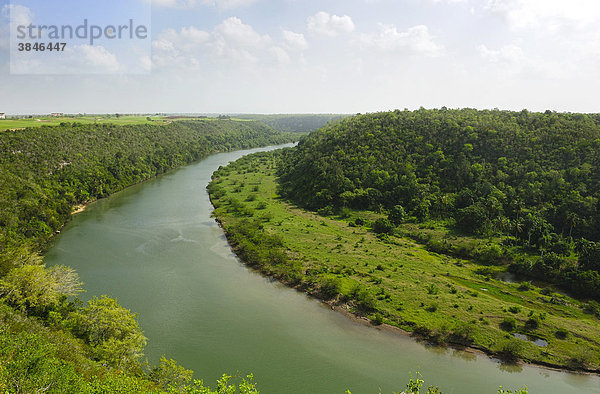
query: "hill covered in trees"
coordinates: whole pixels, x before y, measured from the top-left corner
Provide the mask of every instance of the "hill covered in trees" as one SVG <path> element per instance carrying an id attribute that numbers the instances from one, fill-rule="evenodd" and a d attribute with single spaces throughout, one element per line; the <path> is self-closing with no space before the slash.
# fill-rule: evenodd
<path id="1" fill-rule="evenodd" d="M 282 194 L 300 205 L 324 213 L 339 212 L 345 208 L 366 209 L 388 213 L 388 219 L 379 222 L 379 231 L 387 232 L 400 223 L 443 220 L 458 233 L 488 237 L 502 237 L 504 248 L 493 251 L 493 260 L 510 261 L 513 272 L 555 283 L 581 296 L 600 299 L 600 121 L 600 115 L 545 113 L 499 111 L 449 110 L 443 108 L 438 110 L 398 111 L 357 116 L 329 125 L 307 137 L 285 155 L 279 171 Z M 514 251 L 515 246 L 538 252 L 539 258 L 524 258 Z"/>
<path id="2" fill-rule="evenodd" d="M 236 118 L 260 121 L 278 131 L 284 132 L 307 133 L 318 129 L 324 126 L 328 123 L 337 121 L 347 116 L 348 115 L 334 114 L 280 114 L 276 115 L 236 115 Z"/>
<path id="3" fill-rule="evenodd" d="M 170 389 L 180 392 L 209 392 L 200 381 L 190 384 L 191 372 L 164 358 L 157 367 L 144 366 L 141 357 L 146 340 L 132 313 L 108 297 L 94 298 L 84 306 L 76 297 L 83 289 L 75 271 L 67 267 L 45 268 L 39 253 L 49 245 L 53 236 L 69 219 L 74 206 L 105 197 L 128 186 L 218 152 L 289 142 L 293 137 L 275 131 L 259 122 L 222 120 L 179 121 L 164 125 L 90 125 L 67 123 L 54 127 L 41 127 L 0 133 L 0 392 L 161 392 Z M 255 392 L 253 384 L 250 380 L 242 383 L 247 393 Z M 220 385 L 228 388 L 227 377 Z"/>

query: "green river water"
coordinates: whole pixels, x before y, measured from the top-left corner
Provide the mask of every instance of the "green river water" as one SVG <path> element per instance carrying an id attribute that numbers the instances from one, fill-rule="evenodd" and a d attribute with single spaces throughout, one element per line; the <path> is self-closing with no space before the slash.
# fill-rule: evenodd
<path id="1" fill-rule="evenodd" d="M 254 149 L 213 155 L 204 160 L 128 189 L 91 205 L 68 224 L 44 259 L 48 265 L 63 264 L 75 268 L 85 283 L 84 300 L 103 293 L 116 297 L 122 305 L 138 313 L 140 325 L 149 339 L 146 354 L 150 362 L 156 363 L 161 354 L 173 358 L 211 385 L 223 373 L 243 375 L 252 372 L 262 393 L 343 393 L 349 388 L 353 394 L 402 391 L 412 372 L 420 371 L 427 384 L 436 384 L 445 393 L 495 393 L 500 385 L 512 389 L 528 386 L 530 393 L 600 393 L 600 377 L 557 372 L 529 366 L 506 366 L 485 356 L 454 350 L 427 346 L 407 337 L 358 324 L 305 295 L 253 272 L 240 263 L 231 251 L 221 230 L 211 216 L 212 208 L 205 189 L 212 174 L 218 167 L 249 153 L 267 149 Z"/>

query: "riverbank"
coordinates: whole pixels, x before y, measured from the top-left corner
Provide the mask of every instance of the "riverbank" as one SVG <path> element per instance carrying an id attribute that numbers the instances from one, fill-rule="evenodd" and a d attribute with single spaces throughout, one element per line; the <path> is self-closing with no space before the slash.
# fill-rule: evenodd
<path id="1" fill-rule="evenodd" d="M 262 272 L 328 303 L 363 323 L 379 325 L 385 329 L 398 329 L 429 342 L 466 347 L 489 355 L 555 369 L 597 373 L 599 343 L 600 327 L 596 318 L 583 312 L 581 301 L 555 294 L 543 294 L 540 288 L 519 289 L 519 285 L 508 283 L 477 273 L 482 267 L 472 262 L 430 252 L 410 239 L 394 236 L 379 238 L 365 225 L 356 225 L 350 218 L 340 219 L 320 216 L 297 208 L 280 200 L 276 195 L 275 162 L 272 156 L 263 155 L 243 159 L 216 173 L 209 189 L 215 209 L 214 215 L 221 223 L 234 250 L 246 263 Z M 548 345 L 544 347 L 514 337 L 515 332 L 544 340 Z M 254 239 L 254 244 L 243 241 L 244 237 Z M 261 254 L 266 245 L 270 251 Z M 276 263 L 266 261 L 274 256 Z"/>

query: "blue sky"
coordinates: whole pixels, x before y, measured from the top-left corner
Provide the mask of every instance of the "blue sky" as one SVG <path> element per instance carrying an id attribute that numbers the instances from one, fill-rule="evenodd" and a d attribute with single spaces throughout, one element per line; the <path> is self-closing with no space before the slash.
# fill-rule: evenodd
<path id="1" fill-rule="evenodd" d="M 305 0 L 160 0 L 60 1 L 62 5 L 71 3 L 70 11 L 57 12 L 56 1 L 14 0 L 13 4 L 33 10 L 32 22 L 76 19 L 82 15 L 92 15 L 107 22 L 152 10 L 152 36 L 146 52 L 124 45 L 75 46 L 69 54 L 69 68 L 61 68 L 63 76 L 46 70 L 60 67 L 52 63 L 34 64 L 30 70 L 42 71 L 42 75 L 10 75 L 7 37 L 10 3 L 0 0 L 2 12 L 0 30 L 0 112 L 15 113 L 72 112 L 250 112 L 271 113 L 332 112 L 356 113 L 405 108 L 459 107 L 600 112 L 600 104 L 596 97 L 600 87 L 600 2 L 593 0 Z M 137 73 L 142 66 L 147 75 Z"/>

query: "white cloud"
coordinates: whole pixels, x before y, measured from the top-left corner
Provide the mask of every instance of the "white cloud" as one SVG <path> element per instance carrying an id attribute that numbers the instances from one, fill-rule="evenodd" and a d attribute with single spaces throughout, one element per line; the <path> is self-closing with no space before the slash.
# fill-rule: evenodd
<path id="1" fill-rule="evenodd" d="M 2 16 L 8 20 L 10 24 L 11 23 L 15 25 L 29 25 L 33 19 L 33 15 L 32 11 L 28 8 L 24 6 L 11 4 L 12 5 L 4 5 L 2 9 Z"/>
<path id="2" fill-rule="evenodd" d="M 525 57 L 522 49 L 518 46 L 510 44 L 512 45 L 506 45 L 499 49 L 489 49 L 486 45 L 481 45 L 477 48 L 479 53 L 482 58 L 492 63 L 499 63 L 522 64 L 524 63 Z"/>
<path id="3" fill-rule="evenodd" d="M 412 27 L 405 31 L 399 32 L 396 26 L 380 24 L 380 30 L 378 34 L 364 35 L 361 36 L 361 42 L 368 47 L 373 47 L 386 52 L 405 52 L 430 56 L 440 56 L 443 52 L 443 47 L 435 42 L 426 25 L 419 25 Z"/>
<path id="4" fill-rule="evenodd" d="M 73 47 L 73 58 L 78 60 L 81 64 L 83 69 L 87 72 L 116 73 L 120 71 L 121 67 L 117 59 L 116 55 L 110 52 L 105 48 L 101 46 L 81 45 Z M 91 71 L 88 67 L 92 69 Z"/>
<path id="5" fill-rule="evenodd" d="M 245 24 L 238 17 L 230 17 L 217 26 L 215 30 L 216 34 L 230 45 L 239 47 L 250 48 L 260 48 L 266 46 L 271 42 L 271 38 L 267 35 L 261 35 L 254 30 L 252 26 Z"/>
<path id="6" fill-rule="evenodd" d="M 213 64 L 218 68 L 231 67 L 244 70 L 261 70 L 259 66 L 279 66 L 289 64 L 292 60 L 288 51 L 304 49 L 308 45 L 302 34 L 284 31 L 282 43 L 275 43 L 269 35 L 260 33 L 237 17 L 231 17 L 224 20 L 211 31 L 200 30 L 194 27 L 184 27 L 179 30 L 169 29 L 163 31 L 153 43 L 153 65 L 158 69 L 173 69 L 177 68 L 183 71 L 194 71 Z"/>
<path id="7" fill-rule="evenodd" d="M 302 51 L 308 49 L 309 46 L 307 41 L 302 33 L 297 33 L 287 30 L 283 30 L 283 34 L 284 44 L 288 49 Z"/>
<path id="8" fill-rule="evenodd" d="M 539 30 L 552 32 L 563 29 L 577 29 L 598 28 L 598 23 L 600 20 L 600 2 L 593 0 L 571 0 L 567 1 L 561 0 L 488 0 L 485 9 L 493 13 L 503 16 L 512 30 Z"/>
<path id="9" fill-rule="evenodd" d="M 275 46 L 277 47 L 272 47 L 268 50 L 275 60 L 277 64 L 284 65 L 291 63 L 291 59 L 289 55 L 283 48 L 279 47 Z"/>
<path id="10" fill-rule="evenodd" d="M 11 23 L 13 26 L 24 25 L 28 25 L 32 22 L 33 14 L 29 8 L 19 5 L 9 4 L 11 5 L 4 5 L 0 12 L 1 17 L 0 24 L 0 49 L 8 50 L 10 47 L 10 40 L 9 42 L 11 27 L 10 29 Z"/>
<path id="11" fill-rule="evenodd" d="M 307 28 L 309 32 L 318 35 L 333 37 L 343 34 L 351 33 L 355 28 L 352 18 L 347 15 L 340 16 L 336 15 L 330 15 L 329 13 L 321 11 L 314 15 L 309 17 L 307 21 Z"/>

